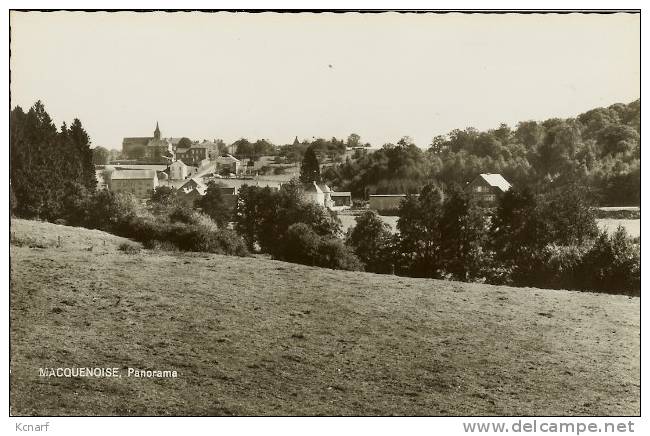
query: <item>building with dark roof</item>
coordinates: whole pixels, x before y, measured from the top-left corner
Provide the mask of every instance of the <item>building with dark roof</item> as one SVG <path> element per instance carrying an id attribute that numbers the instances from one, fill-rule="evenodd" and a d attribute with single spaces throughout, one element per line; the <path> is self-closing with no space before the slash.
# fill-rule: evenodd
<path id="1" fill-rule="evenodd" d="M 128 159 L 132 159 L 143 162 L 156 163 L 167 163 L 171 157 L 172 147 L 172 141 L 161 138 L 161 133 L 157 122 L 153 137 L 127 137 L 123 138 L 122 153 Z"/>
<path id="2" fill-rule="evenodd" d="M 465 191 L 475 200 L 480 204 L 487 207 L 492 207 L 496 205 L 500 196 L 511 188 L 511 184 L 499 174 L 484 173 L 478 175 L 473 181 L 466 186 Z"/>

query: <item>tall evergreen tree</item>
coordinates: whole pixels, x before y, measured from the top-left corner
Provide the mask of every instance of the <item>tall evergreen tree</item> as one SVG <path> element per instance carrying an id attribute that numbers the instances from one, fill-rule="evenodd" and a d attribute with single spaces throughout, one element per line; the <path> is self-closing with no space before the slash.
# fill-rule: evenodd
<path id="1" fill-rule="evenodd" d="M 313 146 L 309 146 L 306 151 L 301 165 L 300 180 L 304 183 L 316 182 L 321 183 L 320 165 Z"/>
<path id="2" fill-rule="evenodd" d="M 11 115 L 10 142 L 10 174 L 12 187 L 16 200 L 16 215 L 29 218 L 38 217 L 53 220 L 63 216 L 63 201 L 70 192 L 70 184 L 79 184 L 89 190 L 95 190 L 96 182 L 89 137 L 77 119 L 69 128 L 64 122 L 59 133 L 41 101 L 37 101 L 26 114 L 19 106 L 13 109 Z"/>
<path id="3" fill-rule="evenodd" d="M 95 170 L 93 162 L 93 153 L 90 147 L 91 143 L 89 136 L 83 127 L 80 120 L 75 118 L 69 129 L 68 136 L 74 148 L 78 164 L 80 169 L 78 179 L 77 181 L 89 189 L 95 189 L 96 185 L 96 181 Z"/>

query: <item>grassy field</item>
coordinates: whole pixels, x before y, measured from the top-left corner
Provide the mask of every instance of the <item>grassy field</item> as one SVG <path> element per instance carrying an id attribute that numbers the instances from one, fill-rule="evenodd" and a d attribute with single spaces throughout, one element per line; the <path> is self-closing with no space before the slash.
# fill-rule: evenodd
<path id="1" fill-rule="evenodd" d="M 638 415 L 640 411 L 640 306 L 638 298 L 575 292 L 502 287 L 327 270 L 262 259 L 229 257 L 194 253 L 150 252 L 127 254 L 117 249 L 123 239 L 100 232 L 21 220 L 12 221 L 10 314 L 11 318 L 10 408 L 13 415 Z M 122 378 L 39 378 L 39 367 L 121 367 Z M 179 371 L 179 378 L 157 379 L 126 377 L 128 368 Z"/>

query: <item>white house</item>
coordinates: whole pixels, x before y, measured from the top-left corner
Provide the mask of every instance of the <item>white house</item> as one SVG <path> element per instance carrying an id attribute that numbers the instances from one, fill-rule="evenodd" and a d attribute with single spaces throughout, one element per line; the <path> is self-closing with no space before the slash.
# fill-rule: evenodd
<path id="1" fill-rule="evenodd" d="M 174 162 L 169 166 L 170 175 L 170 180 L 182 180 L 187 178 L 188 174 L 188 167 L 182 160 L 178 160 Z"/>
<path id="2" fill-rule="evenodd" d="M 332 200 L 331 195 L 333 191 L 324 183 L 321 183 L 317 185 L 319 189 L 323 192 L 323 205 L 326 207 L 331 208 L 333 204 Z"/>
<path id="3" fill-rule="evenodd" d="M 325 205 L 325 196 L 322 190 L 315 181 L 304 185 L 304 190 L 305 198 L 310 201 L 318 205 L 323 206 Z"/>

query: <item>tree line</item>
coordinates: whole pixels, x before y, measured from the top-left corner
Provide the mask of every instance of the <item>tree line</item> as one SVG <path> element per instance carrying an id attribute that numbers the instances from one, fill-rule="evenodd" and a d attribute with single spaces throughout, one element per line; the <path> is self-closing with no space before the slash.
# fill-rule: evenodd
<path id="1" fill-rule="evenodd" d="M 89 138 L 78 119 L 57 129 L 41 103 L 37 102 L 27 113 L 17 106 L 11 113 L 10 137 L 11 167 L 10 193 L 12 214 L 27 218 L 38 218 L 104 230 L 142 242 L 147 248 L 198 251 L 244 256 L 253 251 L 266 253 L 280 260 L 330 268 L 421 277 L 515 285 L 631 293 L 640 293 L 640 242 L 631 240 L 622 228 L 612 235 L 597 230 L 593 207 L 595 198 L 580 178 L 547 177 L 544 192 L 539 192 L 522 183 L 504 194 L 494 210 L 484 209 L 473 201 L 458 183 L 427 182 L 419 189 L 409 181 L 409 167 L 426 174 L 426 162 L 418 159 L 422 152 L 408 139 L 361 158 L 380 159 L 388 174 L 395 174 L 409 194 L 399 207 L 398 233 L 394 235 L 374 212 L 368 211 L 357 217 L 357 225 L 344 236 L 337 214 L 306 199 L 303 185 L 323 178 L 314 145 L 305 149 L 300 180 L 294 180 L 278 189 L 243 186 L 233 210 L 226 206 L 218 185 L 211 182 L 204 197 L 189 205 L 170 187 L 158 187 L 145 206 L 129 194 L 97 190 Z M 630 143 L 616 145 L 614 155 L 631 152 Z M 464 152 L 441 150 L 438 154 Z"/>
<path id="2" fill-rule="evenodd" d="M 527 186 L 535 191 L 544 192 L 551 181 L 563 184 L 578 183 L 590 188 L 600 205 L 640 205 L 640 99 L 628 104 L 615 104 L 605 108 L 597 108 L 568 119 L 553 118 L 540 122 L 523 120 L 513 129 L 504 123 L 495 129 L 480 131 L 474 128 L 458 129 L 434 138 L 426 151 L 418 148 L 408 136 L 393 144 L 386 144 L 376 152 L 360 154 L 357 159 L 348 158 L 340 165 L 328 167 L 323 173 L 324 180 L 339 190 L 351 191 L 354 197 L 365 198 L 371 194 L 403 194 L 417 192 L 421 186 L 431 181 L 464 185 L 480 173 L 500 173 L 515 186 Z"/>
<path id="3" fill-rule="evenodd" d="M 93 151 L 90 147 L 90 139 L 80 120 L 75 118 L 69 127 L 64 121 L 58 130 L 42 104 L 39 100 L 26 113 L 18 105 L 10 113 L 10 205 L 12 212 L 24 217 L 54 220 L 66 215 L 69 204 L 79 189 L 94 190 L 96 186 L 95 169 L 93 163 Z"/>
<path id="4" fill-rule="evenodd" d="M 398 212 L 397 234 L 392 234 L 388 225 L 373 211 L 368 211 L 356 218 L 357 224 L 346 236 L 347 243 L 363 263 L 367 271 L 421 277 L 547 288 L 558 288 L 633 294 L 640 294 L 640 242 L 630 238 L 621 226 L 613 235 L 598 231 L 593 208 L 583 186 L 555 184 L 544 194 L 537 194 L 526 188 L 509 190 L 499 199 L 498 206 L 492 210 L 481 207 L 458 185 L 445 188 L 435 183 L 422 188 L 418 196 L 408 195 L 401 203 Z"/>

